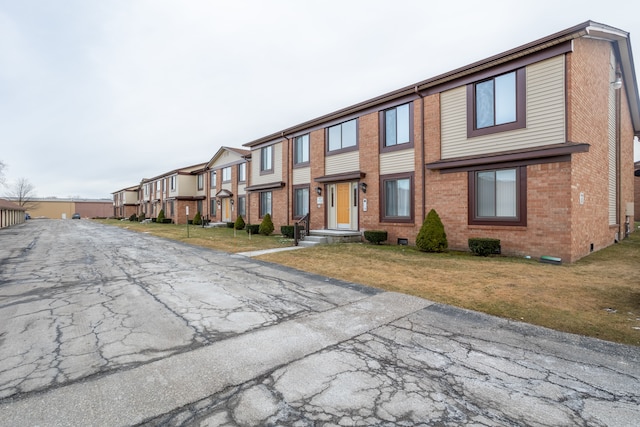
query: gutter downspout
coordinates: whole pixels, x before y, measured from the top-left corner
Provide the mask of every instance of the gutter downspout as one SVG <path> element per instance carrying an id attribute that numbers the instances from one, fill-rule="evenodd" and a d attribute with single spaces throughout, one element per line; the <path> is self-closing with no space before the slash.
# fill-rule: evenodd
<path id="1" fill-rule="evenodd" d="M 293 180 L 292 173 L 292 167 L 289 163 L 293 161 L 293 157 L 290 151 L 290 139 L 286 136 L 283 130 L 281 137 L 287 141 L 286 150 L 282 150 L 283 154 L 286 153 L 286 172 L 285 170 L 287 180 L 285 181 L 289 184 L 286 190 L 286 204 L 287 208 L 286 211 L 287 213 L 286 224 L 290 226 L 290 219 L 293 215 L 292 214 L 290 202 L 290 192 L 293 188 L 291 184 Z"/>
<path id="2" fill-rule="evenodd" d="M 424 97 L 419 91 L 417 86 L 415 86 L 414 90 L 416 94 L 420 97 L 421 102 L 420 113 L 420 129 L 421 151 L 421 185 L 422 199 L 421 214 L 422 221 L 423 223 L 425 218 L 426 202 L 426 160 L 425 149 L 424 114 Z"/>

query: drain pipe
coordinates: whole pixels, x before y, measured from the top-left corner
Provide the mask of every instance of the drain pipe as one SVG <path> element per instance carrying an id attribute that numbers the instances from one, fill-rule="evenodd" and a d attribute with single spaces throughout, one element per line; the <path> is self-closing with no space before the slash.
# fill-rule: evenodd
<path id="1" fill-rule="evenodd" d="M 426 205 L 426 170 L 425 163 L 426 159 L 425 150 L 424 108 L 424 97 L 419 91 L 417 86 L 413 89 L 420 99 L 420 129 L 421 151 L 421 168 L 422 208 L 422 222 L 424 221 L 426 214 L 425 215 Z"/>
<path id="2" fill-rule="evenodd" d="M 293 180 L 292 173 L 292 167 L 290 167 L 290 164 L 293 160 L 290 154 L 290 139 L 286 136 L 283 130 L 280 136 L 287 141 L 286 148 L 282 150 L 283 156 L 286 152 L 286 181 L 288 184 L 288 188 L 285 189 L 286 193 L 286 204 L 287 208 L 286 210 L 287 214 L 286 223 L 288 226 L 290 223 L 290 219 L 292 216 L 290 201 L 290 192 L 292 187 L 291 184 Z"/>

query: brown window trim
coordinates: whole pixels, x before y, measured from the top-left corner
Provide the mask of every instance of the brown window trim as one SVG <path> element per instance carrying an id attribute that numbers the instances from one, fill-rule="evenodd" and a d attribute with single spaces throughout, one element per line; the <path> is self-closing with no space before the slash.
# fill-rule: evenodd
<path id="1" fill-rule="evenodd" d="M 238 183 L 246 183 L 247 181 L 247 170 L 248 168 L 245 163 L 240 163 L 237 165 Z M 242 166 L 242 164 L 246 165 L 245 166 L 245 179 L 243 180 L 242 181 L 240 171 Z"/>
<path id="2" fill-rule="evenodd" d="M 330 156 L 359 150 L 359 118 L 356 118 L 348 120 L 326 127 L 325 130 L 325 156 Z M 341 127 L 345 123 L 354 120 L 356 121 L 356 145 L 348 147 L 330 151 L 329 148 L 329 128 L 340 125 Z"/>
<path id="3" fill-rule="evenodd" d="M 269 190 L 259 191 L 258 206 L 258 211 L 259 219 L 265 218 L 264 217 L 264 215 L 262 215 L 263 208 L 262 203 L 262 195 L 265 193 L 271 193 L 271 211 L 274 211 L 273 210 L 273 191 Z M 271 212 L 271 216 L 273 217 L 273 213 Z"/>
<path id="4" fill-rule="evenodd" d="M 512 226 L 527 226 L 527 166 L 517 166 L 508 168 L 504 167 L 486 168 L 472 170 L 468 172 L 468 225 L 475 225 Z M 501 170 L 503 169 L 516 169 L 517 187 L 517 218 L 513 219 L 497 218 L 493 219 L 489 218 L 478 218 L 475 216 L 476 208 L 476 186 L 475 177 L 477 172 L 488 170 Z"/>
<path id="5" fill-rule="evenodd" d="M 407 103 L 403 103 L 383 110 L 379 112 L 379 153 L 396 151 L 414 148 L 414 103 L 412 101 Z M 409 135 L 410 139 L 409 142 L 398 144 L 391 146 L 386 146 L 386 124 L 385 115 L 386 111 L 396 108 L 405 104 L 409 104 Z"/>
<path id="6" fill-rule="evenodd" d="M 309 207 L 310 209 L 311 201 L 310 203 L 311 197 L 311 188 L 310 184 L 302 184 L 300 185 L 296 185 L 292 186 L 292 218 L 295 219 L 300 219 L 304 217 L 304 215 L 296 215 L 295 212 L 295 194 L 296 190 L 305 188 L 309 190 Z"/>
<path id="7" fill-rule="evenodd" d="M 310 166 L 310 161 L 311 151 L 310 153 L 311 146 L 310 148 L 311 140 L 311 134 L 309 133 L 303 133 L 305 134 L 298 135 L 293 138 L 293 142 L 292 146 L 293 150 L 293 168 L 301 168 Z M 300 162 L 296 163 L 296 139 L 304 136 L 308 136 L 309 152 L 309 160 L 302 162 Z"/>
<path id="8" fill-rule="evenodd" d="M 526 68 L 523 67 L 516 70 L 516 122 L 507 123 L 478 129 L 476 127 L 476 114 L 475 91 L 476 83 L 481 82 L 481 80 L 468 84 L 466 88 L 467 92 L 467 138 L 470 138 L 518 129 L 526 128 Z M 501 75 L 497 73 L 494 77 Z"/>
<path id="9" fill-rule="evenodd" d="M 381 223 L 414 223 L 415 219 L 415 185 L 414 172 L 402 173 L 383 175 L 380 176 L 379 185 L 379 192 L 380 196 L 379 201 L 379 217 Z M 410 199 L 411 203 L 410 210 L 410 217 L 385 217 L 385 181 L 391 180 L 406 179 L 410 179 Z"/>
<path id="10" fill-rule="evenodd" d="M 260 175 L 267 175 L 272 174 L 274 173 L 275 151 L 273 144 L 268 146 L 260 148 Z M 263 150 L 267 148 L 271 146 L 271 168 L 269 169 L 262 169 L 263 163 L 262 161 L 263 157 Z"/>

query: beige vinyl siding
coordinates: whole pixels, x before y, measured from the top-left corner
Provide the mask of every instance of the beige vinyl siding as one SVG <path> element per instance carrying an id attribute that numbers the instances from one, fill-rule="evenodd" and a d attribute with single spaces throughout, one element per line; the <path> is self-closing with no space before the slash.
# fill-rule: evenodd
<path id="1" fill-rule="evenodd" d="M 331 175 L 351 172 L 359 170 L 359 151 L 350 151 L 345 153 L 329 156 L 326 157 L 325 168 L 325 175 Z"/>
<path id="2" fill-rule="evenodd" d="M 221 184 L 221 188 L 222 190 L 226 190 L 230 192 L 232 192 L 232 183 L 230 182 L 226 182 Z"/>
<path id="3" fill-rule="evenodd" d="M 380 174 L 383 175 L 407 172 L 414 171 L 414 166 L 415 156 L 414 149 L 406 149 L 408 150 L 395 151 L 387 153 L 382 153 L 380 156 Z"/>
<path id="4" fill-rule="evenodd" d="M 616 91 L 611 84 L 609 87 L 608 112 L 608 210 L 609 224 L 614 225 L 618 223 L 617 214 L 617 180 L 616 173 L 617 167 L 616 132 Z M 609 82 L 615 81 L 615 58 L 612 51 L 611 56 L 610 77 Z"/>
<path id="5" fill-rule="evenodd" d="M 176 192 L 178 196 L 193 196 L 196 194 L 197 186 L 196 175 L 177 175 Z"/>
<path id="6" fill-rule="evenodd" d="M 249 164 L 251 165 L 251 184 L 253 185 L 266 184 L 283 180 L 282 173 L 282 143 L 273 144 L 274 149 L 273 160 L 273 173 L 271 174 L 261 175 L 260 169 L 261 163 L 261 149 L 259 148 L 252 151 L 252 160 Z"/>
<path id="7" fill-rule="evenodd" d="M 246 194 L 245 188 L 246 186 L 246 184 L 238 184 L 237 191 L 238 195 L 242 195 Z"/>
<path id="8" fill-rule="evenodd" d="M 297 185 L 310 183 L 311 179 L 311 171 L 310 167 L 306 167 L 302 168 L 293 168 L 293 185 Z"/>
<path id="9" fill-rule="evenodd" d="M 441 93 L 441 102 L 442 160 L 473 155 L 480 155 L 519 149 L 524 149 L 565 142 L 565 69 L 564 54 L 526 67 L 526 128 L 467 139 L 467 120 L 466 87 L 463 86 Z"/>

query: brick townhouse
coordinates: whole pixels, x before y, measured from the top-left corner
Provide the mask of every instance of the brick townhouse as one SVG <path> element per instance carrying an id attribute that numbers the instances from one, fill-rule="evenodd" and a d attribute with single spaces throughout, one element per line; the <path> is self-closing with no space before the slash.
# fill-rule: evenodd
<path id="1" fill-rule="evenodd" d="M 250 151 L 231 147 L 221 147 L 207 164 L 206 169 L 208 178 L 207 193 L 207 218 L 213 222 L 234 222 L 239 214 L 247 219 L 247 202 L 245 189 L 249 180 L 249 167 Z"/>
<path id="2" fill-rule="evenodd" d="M 447 233 L 450 248 L 466 250 L 470 237 L 489 237 L 501 239 L 502 253 L 519 256 L 556 256 L 569 263 L 626 237 L 633 215 L 634 189 L 633 138 L 640 134 L 639 97 L 628 32 L 590 21 L 494 56 L 243 144 L 251 150 L 250 182 L 247 188 L 247 215 L 254 224 L 269 212 L 277 229 L 307 217 L 312 229 L 361 231 L 379 228 L 388 231 L 390 243 L 413 243 L 427 213 L 433 208 L 439 213 Z"/>

